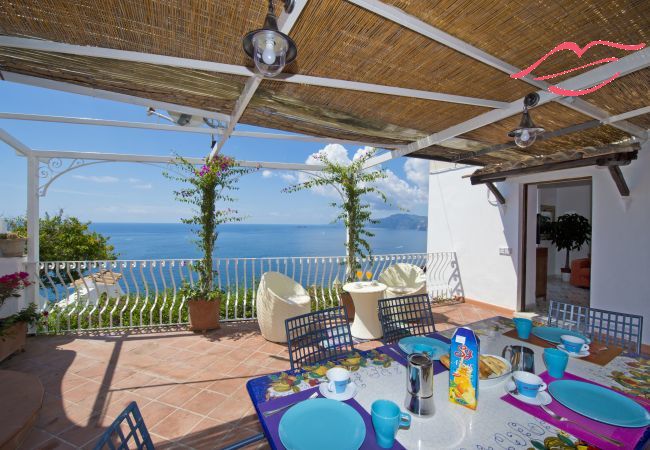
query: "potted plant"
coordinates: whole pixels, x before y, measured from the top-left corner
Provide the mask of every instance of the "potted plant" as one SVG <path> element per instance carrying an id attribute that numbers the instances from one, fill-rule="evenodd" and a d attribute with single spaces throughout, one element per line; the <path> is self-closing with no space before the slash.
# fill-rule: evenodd
<path id="1" fill-rule="evenodd" d="M 0 233 L 0 253 L 5 257 L 20 257 L 24 255 L 27 238 L 26 236 L 20 233 L 14 232 L 7 233 Z"/>
<path id="2" fill-rule="evenodd" d="M 384 170 L 364 170 L 364 164 L 377 152 L 372 149 L 348 164 L 330 160 L 323 151 L 314 156 L 323 164 L 322 172 L 310 172 L 311 179 L 288 187 L 282 190 L 288 193 L 317 187 L 330 186 L 334 188 L 341 198 L 340 203 L 334 202 L 330 205 L 341 210 L 335 221 L 342 221 L 346 227 L 346 282 L 354 281 L 357 272 L 361 273 L 360 259 L 371 255 L 371 247 L 366 239 L 375 235 L 367 229 L 367 225 L 378 223 L 371 216 L 370 205 L 363 200 L 365 195 L 374 194 L 384 202 L 388 202 L 385 194 L 372 185 L 378 180 L 386 177 Z M 348 319 L 352 320 L 354 316 L 354 305 L 349 293 L 342 291 L 339 295 L 348 312 Z"/>
<path id="3" fill-rule="evenodd" d="M 571 269 L 570 268 L 570 251 L 575 250 L 580 250 L 583 245 L 590 242 L 591 232 L 591 226 L 588 220 L 584 217 L 575 213 L 561 215 L 552 225 L 550 229 L 550 240 L 556 246 L 558 251 L 566 250 L 565 266 L 561 270 L 563 281 L 568 282 L 570 278 Z"/>
<path id="4" fill-rule="evenodd" d="M 221 293 L 214 288 L 213 255 L 218 234 L 217 225 L 242 220 L 237 211 L 229 208 L 217 209 L 217 203 L 233 202 L 234 198 L 229 195 L 229 191 L 236 189 L 235 182 L 243 175 L 252 169 L 237 167 L 236 161 L 232 158 L 218 154 L 206 159 L 200 168 L 178 155 L 175 161 L 176 175 L 165 172 L 167 178 L 184 183 L 189 187 L 173 192 L 177 200 L 194 206 L 194 216 L 180 220 L 184 223 L 198 226 L 193 230 L 198 238 L 195 242 L 202 254 L 201 259 L 193 265 L 198 274 L 198 282 L 192 285 L 185 283 L 180 292 L 186 299 L 188 304 L 190 327 L 193 331 L 201 331 L 219 328 L 220 302 Z"/>
<path id="5" fill-rule="evenodd" d="M 24 349 L 26 343 L 27 325 L 37 319 L 36 305 L 32 303 L 27 307 L 17 313 L 7 317 L 0 319 L 0 362 L 17 351 Z M 27 280 L 28 274 L 24 272 L 18 272 L 0 277 L 0 308 L 8 298 L 19 298 L 21 290 L 32 284 Z"/>

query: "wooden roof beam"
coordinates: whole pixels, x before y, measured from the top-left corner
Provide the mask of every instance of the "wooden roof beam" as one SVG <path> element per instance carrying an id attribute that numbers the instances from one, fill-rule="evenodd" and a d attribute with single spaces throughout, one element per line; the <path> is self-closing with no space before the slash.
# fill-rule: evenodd
<path id="1" fill-rule="evenodd" d="M 415 17 L 394 6 L 386 4 L 378 0 L 346 0 L 352 3 L 383 17 L 470 57 L 510 75 L 521 71 L 521 69 L 514 66 Z M 606 111 L 579 98 L 556 98 L 552 100 L 579 112 L 600 120 L 606 119 L 609 115 Z M 645 137 L 645 130 L 622 120 L 613 126 L 641 138 Z M 545 91 L 550 85 L 544 81 L 534 80 L 534 76 L 530 74 L 520 80 Z"/>
<path id="2" fill-rule="evenodd" d="M 638 150 L 632 150 L 632 151 L 616 153 L 605 155 L 599 155 L 578 159 L 530 166 L 490 173 L 471 175 L 470 180 L 472 185 L 481 184 L 485 184 L 491 182 L 503 181 L 510 177 L 561 170 L 592 166 L 598 166 L 603 167 L 628 165 L 638 157 Z"/>

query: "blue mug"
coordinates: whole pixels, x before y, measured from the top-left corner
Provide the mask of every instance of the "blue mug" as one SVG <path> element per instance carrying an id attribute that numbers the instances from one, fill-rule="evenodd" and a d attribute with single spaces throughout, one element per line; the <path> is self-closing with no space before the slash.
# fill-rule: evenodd
<path id="1" fill-rule="evenodd" d="M 515 371 L 512 376 L 519 394 L 531 398 L 536 398 L 539 392 L 545 390 L 547 386 L 540 377 L 532 373 L 523 371 Z"/>
<path id="2" fill-rule="evenodd" d="M 563 378 L 568 362 L 569 357 L 566 353 L 560 350 L 553 348 L 546 348 L 544 351 L 543 359 L 546 365 L 549 375 L 554 378 Z"/>
<path id="3" fill-rule="evenodd" d="M 333 393 L 341 394 L 345 392 L 347 388 L 350 381 L 350 375 L 349 371 L 343 368 L 339 367 L 335 367 L 330 369 L 325 373 L 329 381 L 328 384 L 328 390 Z"/>
<path id="4" fill-rule="evenodd" d="M 530 335 L 532 328 L 532 320 L 524 318 L 515 318 L 513 319 L 517 331 L 518 337 L 522 339 L 528 339 Z"/>
<path id="5" fill-rule="evenodd" d="M 577 354 L 588 350 L 589 346 L 584 339 L 577 336 L 569 335 L 563 335 L 560 337 L 563 347 L 569 352 Z"/>
<path id="6" fill-rule="evenodd" d="M 377 400 L 371 404 L 371 413 L 372 421 L 375 432 L 377 443 L 381 448 L 391 448 L 394 444 L 397 431 L 400 427 L 405 428 L 409 428 L 411 421 L 411 415 L 401 412 L 400 407 L 394 402 L 387 400 Z"/>

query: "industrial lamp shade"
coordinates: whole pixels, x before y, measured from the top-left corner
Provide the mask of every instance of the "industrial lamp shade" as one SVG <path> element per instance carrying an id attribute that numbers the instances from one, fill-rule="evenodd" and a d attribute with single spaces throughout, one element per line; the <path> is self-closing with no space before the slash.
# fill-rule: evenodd
<path id="1" fill-rule="evenodd" d="M 524 148 L 531 146 L 536 140 L 537 137 L 545 132 L 544 128 L 538 127 L 535 125 L 529 113 L 528 108 L 536 105 L 540 99 L 537 93 L 527 94 L 524 100 L 524 108 L 519 126 L 519 127 L 508 133 L 508 136 L 513 137 L 517 146 Z"/>
<path id="2" fill-rule="evenodd" d="M 246 34 L 243 39 L 243 48 L 247 55 L 253 59 L 256 67 L 261 74 L 266 77 L 273 77 L 280 73 L 286 65 L 291 63 L 297 57 L 297 49 L 293 40 L 287 35 L 279 31 L 277 25 L 277 21 L 273 11 L 272 1 L 270 2 L 264 28 L 252 31 Z"/>

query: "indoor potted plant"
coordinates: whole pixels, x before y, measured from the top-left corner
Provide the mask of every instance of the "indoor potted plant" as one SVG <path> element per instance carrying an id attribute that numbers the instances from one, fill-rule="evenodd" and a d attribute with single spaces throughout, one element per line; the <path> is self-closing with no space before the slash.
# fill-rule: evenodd
<path id="1" fill-rule="evenodd" d="M 12 315 L 0 319 L 0 362 L 17 351 L 24 349 L 26 343 L 27 325 L 37 319 L 36 305 L 32 303 L 27 307 L 20 311 Z M 24 272 L 18 272 L 0 277 L 0 308 L 8 298 L 18 298 L 22 290 L 31 284 L 28 280 L 28 274 Z"/>
<path id="2" fill-rule="evenodd" d="M 189 186 L 174 192 L 177 200 L 194 206 L 194 216 L 180 220 L 184 223 L 198 226 L 193 230 L 197 237 L 196 243 L 202 255 L 201 259 L 195 263 L 194 267 L 198 274 L 198 280 L 196 284 L 185 283 L 180 292 L 188 302 L 190 328 L 194 331 L 201 331 L 219 328 L 220 304 L 221 293 L 214 286 L 213 254 L 218 234 L 216 226 L 230 222 L 237 222 L 242 220 L 237 211 L 229 208 L 217 209 L 217 203 L 233 202 L 234 198 L 229 195 L 229 191 L 236 189 L 235 182 L 243 175 L 252 169 L 237 167 L 235 159 L 218 154 L 211 158 L 207 158 L 202 166 L 198 167 L 178 155 L 174 163 L 176 175 L 165 172 L 165 176 Z"/>
<path id="3" fill-rule="evenodd" d="M 315 187 L 330 186 L 334 188 L 341 198 L 340 203 L 331 203 L 341 211 L 334 221 L 342 221 L 346 227 L 346 282 L 354 282 L 357 272 L 361 273 L 358 277 L 362 277 L 360 259 L 371 255 L 371 248 L 366 238 L 375 236 L 366 228 L 370 224 L 379 222 L 371 218 L 370 205 L 362 200 L 365 195 L 373 194 L 383 201 L 387 203 L 386 195 L 373 185 L 377 180 L 387 177 L 386 173 L 382 169 L 368 170 L 364 169 L 364 165 L 376 152 L 372 149 L 348 164 L 330 160 L 324 152 L 320 152 L 313 157 L 322 163 L 323 169 L 320 173 L 308 172 L 312 179 L 285 188 L 283 192 L 294 192 Z M 354 304 L 349 293 L 341 290 L 339 294 L 341 301 L 347 310 L 349 320 L 354 319 Z"/>
<path id="4" fill-rule="evenodd" d="M 580 250 L 583 245 L 590 242 L 591 232 L 591 226 L 588 220 L 584 217 L 575 213 L 571 213 L 562 215 L 555 221 L 550 229 L 550 234 L 551 242 L 556 246 L 558 251 L 566 250 L 565 266 L 561 270 L 563 281 L 568 282 L 570 278 L 571 271 L 570 266 L 570 251 L 575 250 Z"/>
<path id="5" fill-rule="evenodd" d="M 26 236 L 19 233 L 13 232 L 7 233 L 0 233 L 0 254 L 4 257 L 21 257 L 24 255 L 26 243 L 27 239 Z"/>

